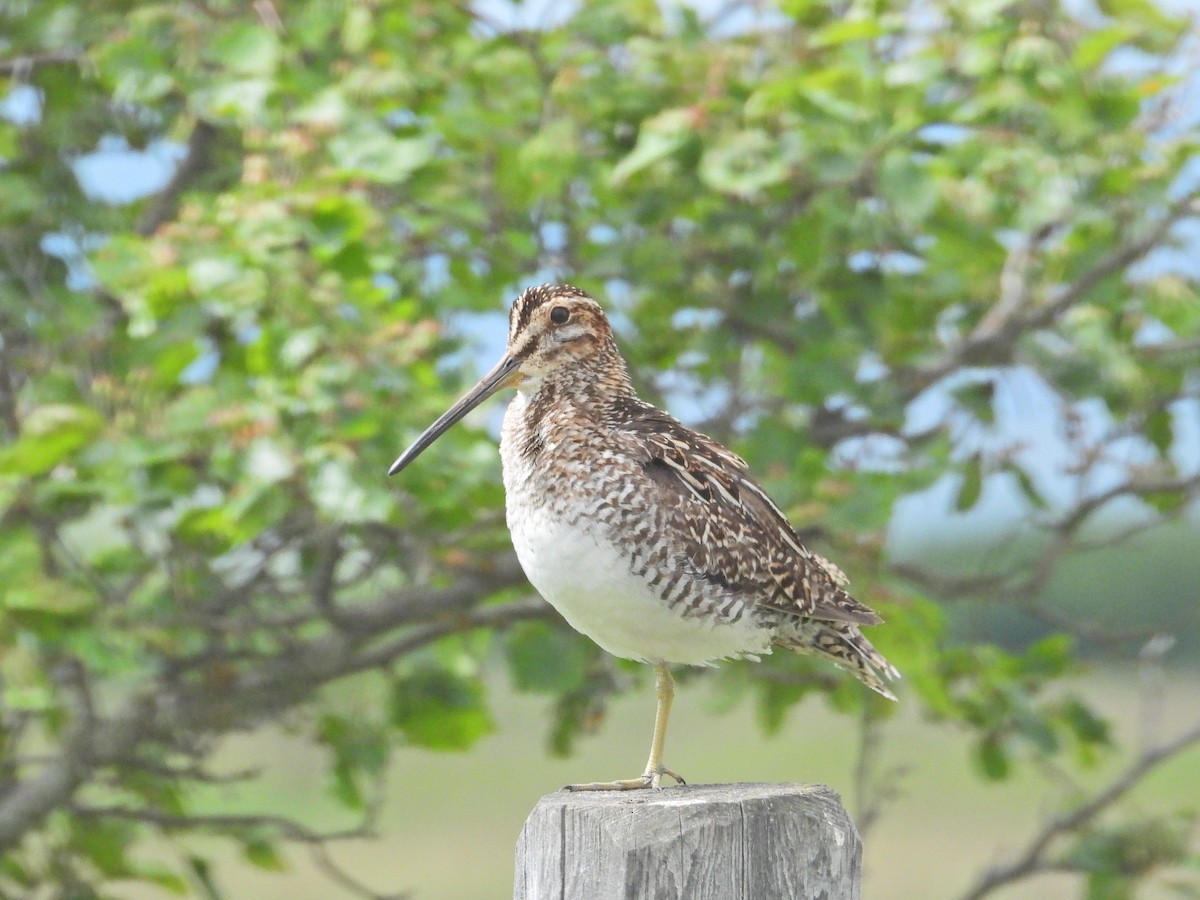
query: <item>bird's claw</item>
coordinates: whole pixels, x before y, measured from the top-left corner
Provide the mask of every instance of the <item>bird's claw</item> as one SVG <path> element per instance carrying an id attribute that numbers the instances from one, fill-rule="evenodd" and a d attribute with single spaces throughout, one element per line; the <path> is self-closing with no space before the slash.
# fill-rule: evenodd
<path id="1" fill-rule="evenodd" d="M 661 790 L 661 779 L 663 775 L 671 777 L 679 785 L 686 785 L 684 778 L 677 773 L 660 764 L 655 769 L 649 769 L 640 776 L 635 778 L 606 782 L 595 782 L 565 785 L 563 790 L 572 792 L 587 791 L 620 791 L 646 789 Z"/>

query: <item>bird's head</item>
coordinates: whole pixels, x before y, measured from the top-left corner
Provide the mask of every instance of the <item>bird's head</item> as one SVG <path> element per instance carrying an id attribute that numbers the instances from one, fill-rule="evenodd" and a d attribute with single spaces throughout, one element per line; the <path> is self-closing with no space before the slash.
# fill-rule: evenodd
<path id="1" fill-rule="evenodd" d="M 611 328 L 601 306 L 582 290 L 568 285 L 544 285 L 524 290 L 514 302 L 509 313 L 509 335 L 506 356 L 513 360 L 515 375 L 503 386 L 515 386 L 525 383 L 530 389 L 547 376 L 563 377 L 564 371 L 578 369 L 597 359 L 608 359 L 615 350 Z"/>
<path id="2" fill-rule="evenodd" d="M 388 474 L 396 474 L 464 416 L 502 388 L 515 387 L 534 392 L 549 379 L 565 384 L 584 384 L 611 379 L 628 388 L 624 364 L 616 348 L 611 328 L 601 306 L 584 291 L 569 285 L 542 285 L 524 290 L 513 303 L 509 316 L 509 335 L 505 353 L 495 366 L 415 440 L 390 468 Z"/>

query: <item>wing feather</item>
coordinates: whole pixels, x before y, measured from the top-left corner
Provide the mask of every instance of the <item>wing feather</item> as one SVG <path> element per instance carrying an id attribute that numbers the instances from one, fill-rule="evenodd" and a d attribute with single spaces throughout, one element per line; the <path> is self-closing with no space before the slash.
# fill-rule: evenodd
<path id="1" fill-rule="evenodd" d="M 745 461 L 707 436 L 687 428 L 667 414 L 640 402 L 638 410 L 627 410 L 621 428 L 638 439 L 645 455 L 650 482 L 660 494 L 655 501 L 668 512 L 672 534 L 685 536 L 682 549 L 689 570 L 713 584 L 721 584 L 747 602 L 785 612 L 833 622 L 871 624 L 881 622 L 880 616 L 846 592 L 847 578 L 839 568 L 805 547 L 781 510 L 748 475 Z"/>

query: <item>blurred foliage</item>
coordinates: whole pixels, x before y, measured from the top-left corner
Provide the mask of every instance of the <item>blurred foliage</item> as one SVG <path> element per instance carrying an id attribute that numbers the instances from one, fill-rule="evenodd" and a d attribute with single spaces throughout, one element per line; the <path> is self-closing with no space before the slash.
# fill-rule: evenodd
<path id="1" fill-rule="evenodd" d="M 1146 0 L 1111 0 L 1083 19 L 1054 2 L 947 0 L 727 4 L 716 18 L 646 0 L 596 0 L 553 27 L 514 28 L 487 4 L 379 1 L 0 3 L 0 305 L 0 653 L 0 894 L 99 898 L 120 878 L 217 895 L 211 863 L 193 852 L 176 865 L 141 860 L 131 851 L 145 835 L 226 834 L 256 867 L 279 869 L 278 841 L 316 837 L 270 816 L 202 816 L 189 806 L 190 787 L 227 776 L 206 767 L 215 737 L 285 715 L 329 751 L 332 794 L 364 812 L 393 745 L 464 750 L 492 727 L 480 662 L 502 654 L 517 689 L 547 693 L 555 706 L 550 745 L 564 753 L 629 678 L 527 596 L 507 546 L 495 449 L 484 431 L 458 427 L 395 485 L 382 475 L 398 450 L 467 384 L 472 332 L 502 330 L 498 313 L 521 286 L 554 278 L 573 281 L 605 298 L 645 393 L 738 447 L 796 522 L 854 575 L 857 591 L 889 618 L 871 637 L 906 675 L 904 701 L 959 729 L 984 778 L 1005 779 L 1016 765 L 1089 766 L 1112 740 L 1108 725 L 1061 686 L 1078 668 L 1072 637 L 1052 636 L 1019 651 L 949 642 L 942 601 L 1028 602 L 1111 501 L 1126 500 L 1149 525 L 1183 515 L 1198 493 L 1193 435 L 1200 368 L 1198 273 L 1171 254 L 1196 214 L 1196 136 L 1175 88 L 1190 30 Z M 1003 483 L 1041 538 L 1017 568 L 970 578 L 896 564 L 884 550 L 895 504 L 954 477 L 953 513 L 969 516 Z M 1111 896 L 1188 854 L 1186 837 L 1143 846 L 1176 819 L 1097 825 L 1057 865 L 1085 874 L 1088 896 Z M 723 667 L 715 688 L 732 703 L 753 692 L 768 730 L 814 691 L 844 710 L 889 715 L 850 680 L 801 658 Z M 1056 473 L 1003 429 L 1003 385 L 1015 370 L 1034 375 L 1057 410 L 1045 426 L 1066 436 Z M 323 685 L 372 671 L 388 680 L 388 702 L 374 719 L 351 715 L 325 698 Z M 156 187 L 123 184 L 119 165 L 85 176 L 84 163 L 168 147 L 183 159 Z M 913 425 L 913 405 L 934 397 L 941 413 L 930 427 Z"/>

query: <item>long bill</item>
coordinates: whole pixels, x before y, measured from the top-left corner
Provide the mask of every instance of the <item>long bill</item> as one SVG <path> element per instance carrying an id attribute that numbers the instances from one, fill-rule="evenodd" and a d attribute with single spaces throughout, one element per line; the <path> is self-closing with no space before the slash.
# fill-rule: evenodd
<path id="1" fill-rule="evenodd" d="M 513 386 L 520 381 L 519 360 L 510 354 L 506 355 L 466 393 L 421 434 L 395 461 L 388 470 L 388 476 L 397 474 L 455 424 L 489 397 L 503 388 Z"/>

